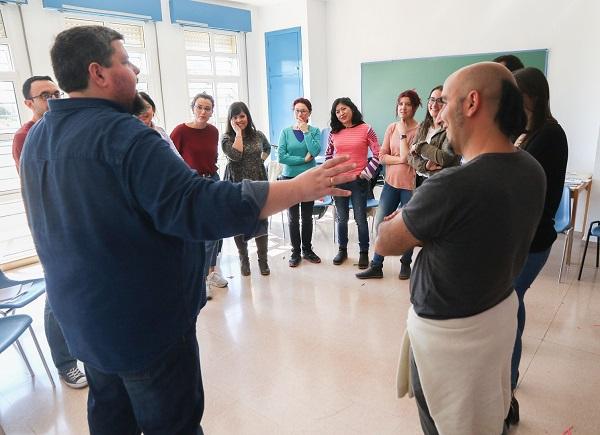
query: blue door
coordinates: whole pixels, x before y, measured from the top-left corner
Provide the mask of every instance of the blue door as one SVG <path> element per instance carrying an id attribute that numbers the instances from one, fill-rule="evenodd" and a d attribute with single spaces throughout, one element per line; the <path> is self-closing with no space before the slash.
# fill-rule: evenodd
<path id="1" fill-rule="evenodd" d="M 282 129 L 293 124 L 292 103 L 296 98 L 303 96 L 301 32 L 300 26 L 293 28 L 265 33 L 267 73 L 269 122 L 270 126 L 270 140 L 272 144 L 277 144 Z M 272 159 L 276 159 L 276 155 L 272 155 Z"/>

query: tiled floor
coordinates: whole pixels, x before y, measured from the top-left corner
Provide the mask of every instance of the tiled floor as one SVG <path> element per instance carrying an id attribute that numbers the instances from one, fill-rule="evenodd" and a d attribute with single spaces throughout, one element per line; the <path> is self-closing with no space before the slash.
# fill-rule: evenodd
<path id="1" fill-rule="evenodd" d="M 395 399 L 395 373 L 398 349 L 409 303 L 408 283 L 397 279 L 399 264 L 397 257 L 386 260 L 383 280 L 360 281 L 354 278 L 358 254 L 355 242 L 349 247 L 350 261 L 341 266 L 332 266 L 331 261 L 336 249 L 332 241 L 332 217 L 326 216 L 316 225 L 314 249 L 325 260 L 320 266 L 304 262 L 295 270 L 287 266 L 288 249 L 281 238 L 280 217 L 273 218 L 270 254 L 271 277 L 263 277 L 258 272 L 255 253 L 251 259 L 252 277 L 241 278 L 234 243 L 226 241 L 221 263 L 223 273 L 230 281 L 229 288 L 216 290 L 215 297 L 201 313 L 198 324 L 206 402 L 203 426 L 206 434 L 421 434 L 415 405 L 411 399 Z M 557 283 L 562 237 L 555 245 L 549 261 L 527 296 L 528 315 L 518 397 L 521 404 L 521 423 L 510 434 L 600 434 L 600 286 L 599 273 L 592 267 L 585 268 L 582 282 L 576 281 L 576 267 L 571 268 L 561 284 Z M 35 381 L 31 379 L 15 350 L 7 349 L 0 357 L 0 424 L 7 434 L 86 434 L 86 391 L 73 391 L 60 384 L 53 392 L 29 337 L 25 336 L 23 343 L 36 373 Z M 41 299 L 23 312 L 34 315 L 34 326 L 49 361 L 50 357 L 43 333 L 43 303 Z M 39 267 L 13 272 L 10 276 L 24 276 L 39 273 Z M 579 259 L 579 245 L 575 242 L 574 259 Z"/>

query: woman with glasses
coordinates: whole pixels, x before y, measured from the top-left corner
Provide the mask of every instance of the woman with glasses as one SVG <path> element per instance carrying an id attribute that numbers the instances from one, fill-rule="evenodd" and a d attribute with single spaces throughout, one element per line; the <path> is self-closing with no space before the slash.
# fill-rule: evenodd
<path id="1" fill-rule="evenodd" d="M 526 317 L 524 298 L 525 294 L 547 261 L 553 243 L 557 237 L 554 227 L 554 219 L 562 197 L 568 154 L 567 138 L 563 129 L 552 115 L 549 104 L 549 85 L 542 71 L 530 67 L 517 70 L 513 74 L 523 97 L 523 104 L 527 118 L 527 129 L 517 140 L 515 145 L 533 156 L 544 169 L 547 187 L 543 212 L 531 245 L 528 256 L 522 270 L 515 280 L 514 286 L 519 302 L 517 317 L 517 332 L 511 366 L 511 386 L 513 393 L 507 423 L 514 424 L 519 421 L 519 405 L 514 395 L 518 380 L 522 346 L 521 338 L 523 333 Z"/>
<path id="2" fill-rule="evenodd" d="M 194 96 L 191 103 L 191 109 L 194 117 L 192 121 L 178 125 L 171 133 L 171 138 L 177 150 L 187 164 L 201 176 L 216 181 L 220 181 L 217 164 L 218 152 L 218 131 L 216 127 L 209 123 L 214 107 L 214 100 L 212 96 L 203 92 Z M 228 286 L 228 281 L 221 276 L 216 270 L 217 259 L 223 240 L 205 241 L 206 262 L 205 266 L 207 299 L 212 299 L 213 294 L 212 287 L 222 288 Z"/>
<path id="3" fill-rule="evenodd" d="M 143 92 L 139 92 L 138 95 L 144 101 L 144 106 L 140 113 L 137 114 L 138 119 L 139 119 L 147 126 L 157 131 L 161 136 L 169 145 L 176 155 L 180 156 L 180 155 L 176 148 L 171 139 L 164 129 L 157 125 L 153 122 L 156 111 L 156 107 L 154 101 L 147 93 Z"/>
<path id="4" fill-rule="evenodd" d="M 460 164 L 460 156 L 455 154 L 448 141 L 446 135 L 446 130 L 437 116 L 443 107 L 441 95 L 443 86 L 439 85 L 431 90 L 428 100 L 426 115 L 424 121 L 420 125 L 413 143 L 409 157 L 409 163 L 417 171 L 417 187 L 427 178 L 445 167 L 456 166 Z"/>
<path id="5" fill-rule="evenodd" d="M 334 197 L 336 212 L 336 228 L 339 246 L 338 252 L 333 261 L 333 265 L 340 265 L 347 259 L 348 225 L 350 200 L 352 201 L 353 213 L 358 228 L 359 246 L 359 258 L 358 265 L 359 269 L 366 269 L 369 264 L 369 233 L 367 221 L 366 206 L 370 187 L 369 181 L 377 171 L 379 164 L 379 145 L 377 137 L 372 127 L 364 122 L 362 115 L 350 98 L 344 97 L 335 100 L 331 106 L 330 122 L 331 132 L 326 153 L 326 159 L 331 159 L 335 154 L 350 155 L 349 163 L 354 163 L 356 167 L 347 173 L 354 176 L 356 180 L 336 186 L 351 191 L 351 197 Z M 368 152 L 370 148 L 373 157 L 368 161 Z"/>
<path id="6" fill-rule="evenodd" d="M 267 174 L 264 162 L 270 154 L 271 146 L 265 135 L 255 128 L 248 108 L 244 102 L 233 102 L 229 108 L 227 122 L 227 129 L 222 138 L 221 144 L 223 151 L 228 158 L 228 162 L 225 172 L 225 179 L 235 182 L 240 182 L 244 180 L 267 181 Z M 267 257 L 268 243 L 268 234 L 255 237 L 257 249 L 259 270 L 262 275 L 270 275 Z M 239 235 L 234 238 L 239 253 L 241 274 L 248 277 L 251 273 L 249 264 L 247 239 L 243 235 Z"/>
<path id="7" fill-rule="evenodd" d="M 312 109 L 312 103 L 306 98 L 297 98 L 292 105 L 295 118 L 295 122 L 293 126 L 283 129 L 280 136 L 278 147 L 279 162 L 283 165 L 282 178 L 290 179 L 315 166 L 315 158 L 320 152 L 321 147 L 320 140 L 320 130 L 308 124 Z M 313 263 L 320 263 L 321 259 L 312 251 L 312 239 L 313 225 L 312 216 L 314 201 L 310 201 L 294 205 L 288 209 L 288 215 L 289 229 L 292 246 L 292 251 L 289 261 L 289 267 L 298 267 L 302 257 Z M 300 214 L 302 223 L 300 232 Z"/>
<path id="8" fill-rule="evenodd" d="M 390 214 L 400 206 L 405 205 L 410 199 L 415 186 L 415 171 L 408 163 L 409 149 L 419 125 L 414 118 L 415 113 L 421 101 L 417 93 L 413 90 L 406 90 L 397 97 L 395 113 L 398 120 L 387 127 L 379 156 L 380 162 L 385 165 L 385 183 L 380 198 L 375 221 L 376 228 L 384 217 Z M 383 278 L 383 267 L 384 257 L 376 252 L 367 271 L 355 274 L 358 279 Z M 410 265 L 412 261 L 412 249 L 402 254 L 399 279 L 408 279 L 410 275 Z"/>

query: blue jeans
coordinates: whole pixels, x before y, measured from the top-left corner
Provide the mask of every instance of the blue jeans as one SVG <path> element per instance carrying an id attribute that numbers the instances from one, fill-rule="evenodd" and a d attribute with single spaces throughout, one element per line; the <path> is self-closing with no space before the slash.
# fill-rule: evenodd
<path id="1" fill-rule="evenodd" d="M 337 224 L 336 226 L 338 241 L 340 248 L 346 248 L 348 243 L 348 231 L 349 209 L 350 199 L 352 202 L 354 217 L 358 228 L 359 246 L 360 252 L 368 252 L 369 248 L 369 232 L 367 220 L 366 208 L 369 186 L 369 181 L 360 178 L 353 181 L 339 185 L 336 187 L 351 191 L 351 197 L 334 197 Z"/>
<path id="2" fill-rule="evenodd" d="M 66 372 L 70 369 L 77 366 L 77 361 L 71 354 L 67 346 L 61 327 L 56 320 L 50 306 L 47 297 L 46 300 L 44 310 L 44 325 L 46 337 L 49 345 L 53 362 L 60 374 Z"/>
<path id="3" fill-rule="evenodd" d="M 400 206 L 406 205 L 412 196 L 412 190 L 400 189 L 393 187 L 386 183 L 383 187 L 375 220 L 375 225 L 377 229 L 385 216 L 387 216 L 393 212 Z M 410 249 L 403 254 L 401 258 L 402 263 L 410 265 L 412 261 L 413 249 Z M 372 265 L 381 267 L 383 266 L 384 256 L 383 256 L 375 252 L 371 263 Z"/>
<path id="4" fill-rule="evenodd" d="M 205 256 L 206 260 L 205 269 L 206 274 L 208 274 L 208 270 L 216 266 L 218 254 L 220 253 L 222 246 L 222 239 L 211 241 L 205 241 Z M 205 177 L 215 181 L 220 181 L 219 173 L 216 173 L 210 177 Z"/>
<path id="5" fill-rule="evenodd" d="M 524 302 L 524 297 L 526 292 L 536 278 L 548 259 L 551 249 L 550 247 L 548 250 L 534 253 L 529 253 L 524 266 L 522 270 L 515 280 L 514 285 L 518 298 L 519 303 L 517 320 L 518 320 L 516 339 L 511 362 L 511 385 L 513 391 L 516 387 L 519 375 L 519 367 L 522 350 L 522 335 L 524 330 L 526 318 L 526 312 Z"/>
<path id="6" fill-rule="evenodd" d="M 204 395 L 201 374 L 199 354 L 195 323 L 167 352 L 145 369 L 140 371 L 111 374 L 103 372 L 86 365 L 86 373 L 89 385 L 88 404 L 88 422 L 91 435 L 107 435 L 111 434 L 128 435 L 139 434 L 143 431 L 144 435 L 173 434 L 203 434 L 200 424 L 204 408 Z"/>

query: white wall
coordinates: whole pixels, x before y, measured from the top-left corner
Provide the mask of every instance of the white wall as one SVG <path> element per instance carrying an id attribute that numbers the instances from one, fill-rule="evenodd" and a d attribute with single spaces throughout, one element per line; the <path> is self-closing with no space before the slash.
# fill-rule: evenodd
<path id="1" fill-rule="evenodd" d="M 600 95 L 600 57 L 598 53 L 600 29 L 596 21 L 600 15 L 600 2 L 593 0 L 560 1 L 556 0 L 504 0 L 497 2 L 466 0 L 414 2 L 385 0 L 371 0 L 368 4 L 368 14 L 363 0 L 330 0 L 326 2 L 327 15 L 328 101 L 340 96 L 348 96 L 360 104 L 360 62 L 407 58 L 549 48 L 548 76 L 551 92 L 551 107 L 554 115 L 563 126 L 568 136 L 570 152 L 568 168 L 582 173 L 593 174 L 597 184 L 593 194 L 590 216 L 600 218 L 600 167 L 594 170 L 599 139 L 600 113 L 596 101 Z"/>

